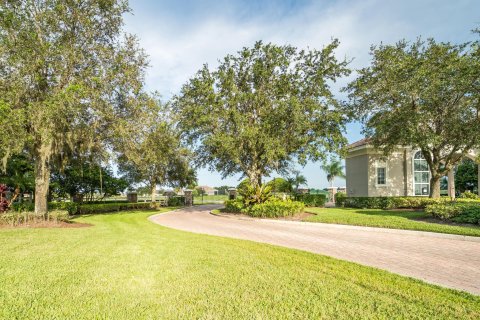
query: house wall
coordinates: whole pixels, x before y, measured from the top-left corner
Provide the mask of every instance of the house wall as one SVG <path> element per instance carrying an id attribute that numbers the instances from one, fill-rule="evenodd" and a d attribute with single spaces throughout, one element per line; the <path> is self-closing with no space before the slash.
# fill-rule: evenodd
<path id="1" fill-rule="evenodd" d="M 399 150 L 394 152 L 386 158 L 380 154 L 369 154 L 368 161 L 368 169 L 369 173 L 368 178 L 368 196 L 374 197 L 383 196 L 405 196 L 407 190 L 406 186 L 407 182 L 405 178 L 408 174 L 408 168 L 406 168 L 405 159 L 405 154 L 403 150 Z M 376 169 L 379 162 L 385 163 L 387 168 L 386 181 L 386 185 L 376 185 L 377 179 Z"/>
<path id="2" fill-rule="evenodd" d="M 347 157 L 345 161 L 346 173 L 346 182 L 347 196 L 354 196 L 358 197 L 361 196 L 365 197 L 368 196 L 368 169 L 369 163 L 367 154 L 359 154 L 351 157 Z"/>
<path id="3" fill-rule="evenodd" d="M 346 177 L 347 195 L 359 197 L 366 196 L 372 197 L 381 196 L 409 196 L 413 195 L 413 169 L 412 152 L 411 148 L 399 148 L 387 157 L 370 147 L 365 147 L 350 151 L 346 159 Z M 387 168 L 387 184 L 383 186 L 376 185 L 377 179 L 376 168 L 378 163 L 385 163 Z"/>

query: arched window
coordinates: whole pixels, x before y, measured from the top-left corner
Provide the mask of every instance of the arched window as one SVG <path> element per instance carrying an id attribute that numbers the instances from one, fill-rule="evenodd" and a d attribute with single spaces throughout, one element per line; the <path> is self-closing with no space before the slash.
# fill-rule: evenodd
<path id="1" fill-rule="evenodd" d="M 414 171 L 414 193 L 418 196 L 422 196 L 429 195 L 430 181 L 430 173 L 428 164 L 423 155 L 421 151 L 415 153 L 413 161 Z"/>

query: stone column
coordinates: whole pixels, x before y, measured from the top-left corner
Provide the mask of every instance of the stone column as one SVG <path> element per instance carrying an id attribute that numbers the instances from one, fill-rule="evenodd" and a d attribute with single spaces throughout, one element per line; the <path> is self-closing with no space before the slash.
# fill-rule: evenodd
<path id="1" fill-rule="evenodd" d="M 455 181 L 454 172 L 454 168 L 452 168 L 448 173 L 448 177 L 447 175 L 448 181 L 448 196 L 452 198 L 450 199 L 455 199 L 455 191 L 456 193 L 455 186 Z"/>
<path id="2" fill-rule="evenodd" d="M 187 190 L 184 190 L 185 202 L 185 206 L 193 206 L 193 191 L 189 189 L 185 189 Z"/>
<path id="3" fill-rule="evenodd" d="M 229 189 L 228 190 L 229 200 L 235 200 L 237 197 L 237 190 L 235 188 L 231 188 Z"/>
<path id="4" fill-rule="evenodd" d="M 127 202 L 133 203 L 137 203 L 138 201 L 138 196 L 136 192 L 129 192 L 131 193 L 127 193 Z"/>

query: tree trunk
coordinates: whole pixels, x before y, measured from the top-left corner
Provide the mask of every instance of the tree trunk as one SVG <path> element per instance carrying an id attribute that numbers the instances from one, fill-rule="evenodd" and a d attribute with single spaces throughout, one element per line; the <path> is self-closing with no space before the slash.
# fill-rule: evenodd
<path id="1" fill-rule="evenodd" d="M 49 191 L 50 173 L 49 160 L 49 156 L 44 152 L 40 151 L 38 155 L 35 160 L 35 213 L 41 215 L 45 215 L 48 210 L 47 204 L 48 204 L 47 200 Z"/>
<path id="2" fill-rule="evenodd" d="M 156 185 L 157 185 L 155 180 L 151 181 L 151 186 L 150 184 L 151 190 L 151 201 L 152 207 L 155 206 L 156 202 Z"/>
<path id="3" fill-rule="evenodd" d="M 432 175 L 432 177 L 430 181 L 430 198 L 440 198 L 440 182 L 441 176 L 437 174 L 438 175 Z"/>

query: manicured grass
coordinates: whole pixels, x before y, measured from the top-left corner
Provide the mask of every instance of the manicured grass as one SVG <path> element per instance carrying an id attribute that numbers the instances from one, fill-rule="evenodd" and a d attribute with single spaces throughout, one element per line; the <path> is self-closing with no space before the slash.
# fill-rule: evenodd
<path id="1" fill-rule="evenodd" d="M 305 252 L 250 242 L 188 233 L 165 228 L 149 222 L 147 218 L 153 212 L 131 212 L 81 217 L 78 221 L 95 225 L 87 228 L 53 229 L 0 229 L 1 258 L 0 263 L 0 319 L 7 319 L 199 319 L 272 319 L 276 318 L 317 319 L 321 318 L 338 319 L 364 318 L 475 319 L 480 318 L 480 297 L 442 288 L 368 267 Z"/>
<path id="2" fill-rule="evenodd" d="M 377 227 L 397 229 L 403 229 L 444 233 L 474 236 L 480 236 L 480 227 L 474 226 L 444 224 L 440 221 L 436 221 L 422 211 L 403 211 L 391 210 L 369 209 L 333 208 L 307 208 L 305 211 L 317 214 L 306 219 L 306 221 L 315 222 L 330 223 L 352 225 Z"/>
<path id="3" fill-rule="evenodd" d="M 222 203 L 227 200 L 228 200 L 228 195 L 204 195 L 202 201 L 202 196 L 194 196 L 194 204 L 198 204 L 217 203 Z"/>

